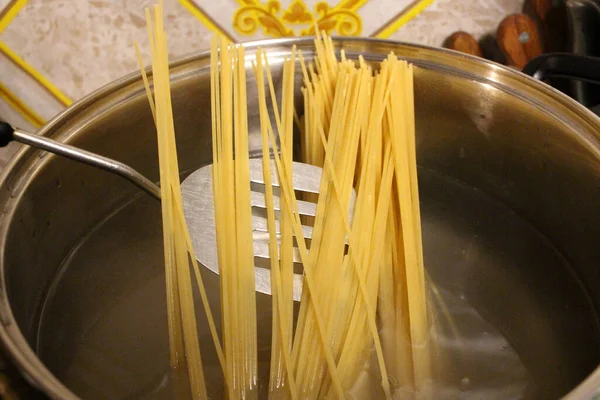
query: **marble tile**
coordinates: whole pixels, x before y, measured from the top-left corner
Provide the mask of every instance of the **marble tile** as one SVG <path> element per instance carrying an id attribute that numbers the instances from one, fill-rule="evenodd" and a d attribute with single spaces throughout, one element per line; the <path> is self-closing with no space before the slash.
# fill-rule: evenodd
<path id="1" fill-rule="evenodd" d="M 140 44 L 146 63 L 149 63 L 144 7 L 155 4 L 155 0 L 30 0 L 4 31 L 0 32 L 0 39 L 74 101 L 112 81 L 138 68 L 132 43 L 136 39 Z M 437 0 L 427 9 L 392 35 L 390 39 L 435 46 L 440 46 L 445 38 L 454 31 L 465 30 L 478 37 L 486 33 L 495 31 L 498 24 L 507 14 L 521 11 L 522 0 Z M 169 41 L 170 57 L 175 58 L 209 48 L 211 32 L 177 0 L 165 0 L 165 27 Z M 0 62 L 0 77 L 11 76 L 10 89 L 19 94 L 40 115 L 48 119 L 63 108 L 29 76 L 8 62 Z M 371 30 L 378 24 L 383 24 L 398 11 L 389 5 L 392 0 L 371 0 L 363 6 L 364 25 Z M 8 104 L 0 101 L 0 117 L 25 126 L 29 125 Z M 219 24 L 230 27 L 232 22 L 232 10 L 228 9 L 221 15 L 213 15 Z M 216 10 L 221 2 L 210 0 L 193 0 L 200 6 Z M 7 4 L 8 0 L 0 0 L 0 10 Z M 0 162 L 6 153 L 0 148 Z M 307 0 L 309 8 L 317 0 Z M 283 0 L 282 5 L 290 4 L 290 0 Z M 338 1 L 329 1 L 333 6 Z"/>
<path id="2" fill-rule="evenodd" d="M 72 99 L 78 99 L 105 84 L 135 70 L 137 66 L 133 45 L 134 40 L 138 41 L 143 50 L 147 48 L 147 40 L 144 7 L 155 3 L 154 1 L 78 0 L 31 0 L 0 36 L 11 48 L 17 49 L 22 58 L 38 70 Z M 175 57 L 205 48 L 211 33 L 176 0 L 167 0 L 165 4 L 165 28 L 168 33 L 170 52 Z"/>
<path id="3" fill-rule="evenodd" d="M 441 46 L 446 38 L 453 33 L 460 30 L 468 32 L 478 39 L 488 33 L 495 33 L 498 25 L 507 15 L 521 12 L 523 5 L 523 0 L 436 0 L 434 3 L 392 35 L 390 39 L 432 46 Z"/>
<path id="4" fill-rule="evenodd" d="M 0 37 L 11 48 L 18 50 L 18 54 L 55 84 L 72 99 L 77 99 L 97 88 L 137 68 L 132 45 L 133 40 L 139 41 L 143 49 L 147 48 L 144 13 L 144 7 L 155 2 L 148 0 L 30 0 Z M 510 13 L 519 11 L 523 0 L 437 0 L 420 15 L 392 35 L 392 39 L 438 46 L 451 32 L 461 29 L 466 30 L 477 36 L 495 29 L 500 20 Z M 165 0 L 165 27 L 168 34 L 171 56 L 176 57 L 207 48 L 211 33 L 176 0 Z M 372 11 L 366 14 L 383 22 L 383 13 Z M 231 25 L 231 14 L 229 11 L 220 22 L 224 25 Z M 364 9 L 374 9 L 372 0 Z M 203 4 L 208 0 L 197 2 Z"/>

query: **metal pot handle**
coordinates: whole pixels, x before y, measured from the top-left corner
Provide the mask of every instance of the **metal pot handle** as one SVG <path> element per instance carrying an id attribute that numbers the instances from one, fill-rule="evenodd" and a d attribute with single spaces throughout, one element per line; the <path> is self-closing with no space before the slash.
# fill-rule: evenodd
<path id="1" fill-rule="evenodd" d="M 0 147 L 4 147 L 13 141 L 19 142 L 43 150 L 113 173 L 126 179 L 160 201 L 160 190 L 158 186 L 137 171 L 127 165 L 109 158 L 69 145 L 38 135 L 20 129 L 16 129 L 6 122 L 0 121 Z"/>
<path id="2" fill-rule="evenodd" d="M 600 58 L 580 55 L 569 53 L 546 53 L 531 60 L 524 68 L 522 72 L 535 78 L 541 80 L 559 77 L 583 81 L 596 84 L 600 84 Z"/>

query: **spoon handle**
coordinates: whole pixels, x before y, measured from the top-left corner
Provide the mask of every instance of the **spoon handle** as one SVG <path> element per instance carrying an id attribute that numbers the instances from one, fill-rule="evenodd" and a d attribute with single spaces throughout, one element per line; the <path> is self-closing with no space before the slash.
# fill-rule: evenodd
<path id="1" fill-rule="evenodd" d="M 160 190 L 158 186 L 134 169 L 127 165 L 109 158 L 66 144 L 32 133 L 19 129 L 13 128 L 10 124 L 0 121 L 0 147 L 4 147 L 12 141 L 18 142 L 76 161 L 110 172 L 126 179 L 158 200 L 160 200 Z"/>

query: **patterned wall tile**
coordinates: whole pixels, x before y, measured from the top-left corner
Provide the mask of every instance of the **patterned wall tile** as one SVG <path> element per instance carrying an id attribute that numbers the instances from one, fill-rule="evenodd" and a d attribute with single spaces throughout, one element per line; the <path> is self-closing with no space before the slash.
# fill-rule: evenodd
<path id="1" fill-rule="evenodd" d="M 508 15 L 521 12 L 523 5 L 523 0 L 436 0 L 434 3 L 392 35 L 390 39 L 398 40 L 433 46 L 441 46 L 444 40 L 453 33 L 460 30 L 468 32 L 477 38 L 487 33 L 495 33 L 497 27 L 502 20 Z"/>
<path id="2" fill-rule="evenodd" d="M 136 69 L 137 65 L 132 41 L 137 40 L 143 49 L 147 48 L 146 26 L 144 12 L 144 7 L 155 3 L 154 1 L 109 1 L 95 0 L 83 1 L 61 0 L 31 0 L 4 32 L 0 35 L 0 39 L 14 49 L 19 49 L 19 54 L 30 64 L 46 76 L 70 97 L 75 99 L 80 98 L 99 87 Z M 165 1 L 165 27 L 168 33 L 170 49 L 173 57 L 206 48 L 211 33 L 204 27 L 175 0 Z"/>
<path id="3" fill-rule="evenodd" d="M 3 76 L 9 76 L 11 79 L 1 79 L 2 84 L 11 92 L 32 109 L 37 111 L 40 117 L 46 120 L 50 119 L 64 108 L 63 104 L 53 97 L 52 94 L 39 85 L 37 81 L 30 76 L 3 54 L 0 53 L 0 70 L 3 71 Z"/>
<path id="4" fill-rule="evenodd" d="M 355 36 L 370 36 L 374 34 L 392 17 L 406 9 L 414 1 L 410 0 L 378 0 L 374 1 L 358 0 L 345 0 L 326 2 L 319 0 L 246 0 L 242 1 L 230 0 L 217 1 L 199 0 L 187 0 L 209 19 L 216 22 L 229 36 L 238 41 L 256 40 L 270 37 L 295 36 L 312 34 L 315 24 L 334 35 Z"/>
<path id="5" fill-rule="evenodd" d="M 0 83 L 42 120 L 46 120 L 69 104 L 103 85 L 137 69 L 137 65 L 132 44 L 133 40 L 139 41 L 148 64 L 144 7 L 154 4 L 156 0 L 0 0 Z M 333 34 L 359 34 L 363 36 L 376 34 L 415 1 L 407 0 L 165 0 L 165 24 L 172 59 L 208 48 L 212 28 L 217 27 L 236 39 L 241 41 L 282 34 L 299 34 L 310 29 L 316 21 L 321 28 L 331 29 Z M 437 46 L 452 32 L 461 29 L 478 35 L 495 31 L 497 25 L 507 14 L 520 11 L 522 0 L 436 0 L 415 18 L 390 35 L 390 39 Z M 31 116 L 26 120 L 4 99 L 0 105 L 0 117 L 32 127 Z M 2 20 L 9 9 L 14 18 L 2 29 Z M 239 27 L 257 24 L 253 33 L 245 35 Z M 236 29 L 235 21 L 241 21 Z"/>

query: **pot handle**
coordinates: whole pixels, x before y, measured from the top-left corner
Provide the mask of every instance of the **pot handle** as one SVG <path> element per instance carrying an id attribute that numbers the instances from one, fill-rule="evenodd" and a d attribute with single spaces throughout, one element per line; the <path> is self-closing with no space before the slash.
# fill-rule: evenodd
<path id="1" fill-rule="evenodd" d="M 566 78 L 584 81 L 596 84 L 600 84 L 600 58 L 580 55 L 569 53 L 546 53 L 531 60 L 524 68 L 522 72 L 535 78 L 541 80 L 557 77 Z"/>
<path id="2" fill-rule="evenodd" d="M 13 139 L 14 128 L 9 124 L 5 122 L 1 121 L 0 122 L 0 147 L 6 147 Z"/>
<path id="3" fill-rule="evenodd" d="M 109 158 L 69 145 L 32 133 L 20 129 L 16 129 L 6 122 L 0 121 L 0 147 L 4 147 L 13 141 L 19 142 L 61 156 L 107 171 L 122 177 L 126 179 L 160 201 L 160 190 L 158 186 L 137 171 L 127 165 Z"/>

